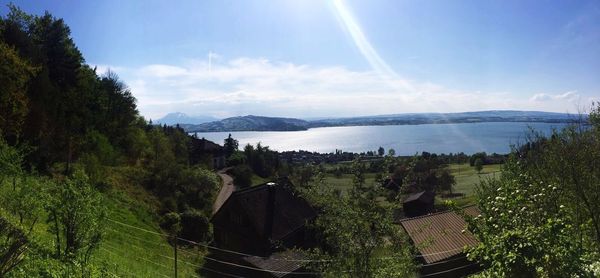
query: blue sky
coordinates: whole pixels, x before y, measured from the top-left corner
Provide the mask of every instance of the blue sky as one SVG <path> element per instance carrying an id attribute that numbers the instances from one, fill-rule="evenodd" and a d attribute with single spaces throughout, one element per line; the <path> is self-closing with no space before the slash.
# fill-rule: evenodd
<path id="1" fill-rule="evenodd" d="M 208 115 L 222 117 L 246 114 L 301 117 L 370 115 L 411 112 L 451 112 L 496 109 L 513 109 L 576 112 L 600 97 L 600 1 L 446 1 L 352 0 L 144 1 L 102 1 L 13 1 L 28 13 L 40 14 L 47 10 L 66 21 L 78 46 L 89 64 L 96 65 L 101 73 L 110 67 L 128 84 L 137 98 L 140 112 L 148 118 L 158 118 L 169 112 L 179 111 L 192 115 Z M 7 9 L 4 0 L 0 13 L 5 14 Z"/>

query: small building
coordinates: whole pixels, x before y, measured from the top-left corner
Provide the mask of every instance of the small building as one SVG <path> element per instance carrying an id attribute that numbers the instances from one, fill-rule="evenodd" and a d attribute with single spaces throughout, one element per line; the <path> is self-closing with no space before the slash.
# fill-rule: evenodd
<path id="1" fill-rule="evenodd" d="M 226 167 L 226 159 L 224 147 L 218 144 L 204 138 L 199 139 L 197 138 L 192 138 L 190 143 L 191 155 L 190 159 L 192 164 L 199 163 L 203 163 L 211 165 L 215 169 L 220 169 Z"/>
<path id="2" fill-rule="evenodd" d="M 428 214 L 434 212 L 435 193 L 431 191 L 422 191 L 409 195 L 403 202 L 403 209 L 405 217 L 415 217 Z"/>
<path id="3" fill-rule="evenodd" d="M 261 256 L 269 256 L 276 250 L 281 250 L 294 247 L 305 247 L 311 243 L 312 238 L 305 225 L 314 219 L 317 215 L 311 206 L 303 199 L 292 192 L 288 187 L 292 185 L 286 178 L 271 182 L 251 187 L 233 192 L 212 218 L 214 237 L 217 247 L 249 254 Z"/>
<path id="4" fill-rule="evenodd" d="M 466 255 L 464 251 L 466 247 L 472 247 L 478 244 L 477 240 L 470 232 L 466 230 L 467 224 L 463 217 L 453 211 L 446 211 L 418 217 L 404 219 L 400 221 L 400 225 L 404 228 L 415 247 L 419 252 L 417 257 L 422 266 L 420 270 L 420 274 L 427 277 L 462 277 L 477 272 L 480 268 L 478 264 L 467 260 Z M 471 216 L 477 216 L 480 212 L 478 208 L 474 206 L 464 208 L 464 213 Z"/>

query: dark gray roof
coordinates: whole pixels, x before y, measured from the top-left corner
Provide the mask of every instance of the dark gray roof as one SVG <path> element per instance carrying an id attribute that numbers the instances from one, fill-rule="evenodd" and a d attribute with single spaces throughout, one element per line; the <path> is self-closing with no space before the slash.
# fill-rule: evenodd
<path id="1" fill-rule="evenodd" d="M 296 195 L 289 188 L 291 184 L 287 178 L 283 178 L 274 182 L 270 182 L 240 190 L 234 192 L 217 212 L 213 218 L 218 216 L 220 210 L 225 209 L 230 202 L 237 202 L 243 209 L 248 216 L 248 219 L 260 237 L 276 240 L 281 240 L 294 231 L 306 224 L 306 222 L 315 218 L 317 214 L 306 200 Z"/>
<path id="2" fill-rule="evenodd" d="M 433 192 L 429 191 L 420 191 L 422 192 L 415 193 L 407 197 L 403 202 L 406 203 L 411 202 L 416 200 L 420 200 L 426 202 L 432 202 L 435 197 L 435 195 Z"/>
<path id="3" fill-rule="evenodd" d="M 299 269 L 306 263 L 302 261 L 308 259 L 303 255 L 296 251 L 291 250 L 287 250 L 282 252 L 274 253 L 270 256 L 266 258 L 254 256 L 249 256 L 242 258 L 247 262 L 256 267 L 264 270 L 269 272 L 272 276 L 278 277 L 282 277 Z"/>

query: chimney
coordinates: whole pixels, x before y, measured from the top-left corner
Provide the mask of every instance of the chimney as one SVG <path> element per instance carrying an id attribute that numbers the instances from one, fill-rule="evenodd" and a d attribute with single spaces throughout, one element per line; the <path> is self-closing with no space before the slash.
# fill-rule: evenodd
<path id="1" fill-rule="evenodd" d="M 265 236 L 268 241 L 271 237 L 274 219 L 275 201 L 276 188 L 277 184 L 273 182 L 269 182 L 268 184 L 267 182 L 267 198 L 266 207 L 267 205 L 266 212 L 265 227 L 264 232 L 265 230 Z"/>

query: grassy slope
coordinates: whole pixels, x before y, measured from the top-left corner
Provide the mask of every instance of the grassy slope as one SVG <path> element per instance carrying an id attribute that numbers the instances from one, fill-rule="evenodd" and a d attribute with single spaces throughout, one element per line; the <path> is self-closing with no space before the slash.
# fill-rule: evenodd
<path id="1" fill-rule="evenodd" d="M 99 266 L 105 266 L 109 273 L 122 277 L 173 277 L 173 248 L 168 242 L 166 237 L 126 226 L 107 220 L 105 224 L 105 234 L 99 250 L 95 252 L 92 261 Z M 123 168 L 111 169 L 108 178 L 113 187 L 102 193 L 107 210 L 109 219 L 118 221 L 130 226 L 139 227 L 157 233 L 162 233 L 158 226 L 158 218 L 154 212 L 159 202 L 153 196 L 126 178 L 128 170 Z M 205 250 L 181 245 L 178 249 L 178 271 L 180 277 L 195 277 L 197 266 L 201 265 Z M 48 227 L 44 219 L 37 224 L 32 234 L 33 238 L 47 249 L 52 250 L 54 237 L 47 231 Z M 0 189 L 0 194 L 10 194 L 10 186 L 5 183 Z M 6 216 L 6 211 L 0 210 L 2 214 Z"/>
<path id="2" fill-rule="evenodd" d="M 164 276 L 173 277 L 173 248 L 168 242 L 166 237 L 126 226 L 112 221 L 106 221 L 106 235 L 95 259 L 99 263 L 105 263 L 109 271 L 120 276 L 134 276 L 141 277 L 159 277 Z M 158 233 L 162 233 L 151 210 L 144 208 L 142 204 L 130 198 L 122 192 L 114 191 L 106 196 L 106 204 L 109 210 L 109 218 L 131 226 L 138 227 Z M 203 252 L 198 250 L 193 250 L 189 248 L 178 249 L 178 270 L 182 277 L 194 276 L 196 268 L 192 265 L 201 265 Z"/>
<path id="3" fill-rule="evenodd" d="M 174 248 L 167 242 L 167 237 L 156 234 L 163 233 L 158 226 L 158 218 L 155 212 L 159 202 L 153 196 L 126 177 L 130 174 L 130 169 L 121 168 L 113 172 L 111 183 L 114 187 L 106 195 L 106 203 L 109 213 L 109 219 L 121 222 L 125 225 L 110 221 L 106 221 L 106 235 L 95 260 L 100 263 L 105 263 L 110 271 L 120 276 L 155 277 L 173 276 L 174 270 Z M 184 246 L 178 249 L 178 274 L 182 277 L 191 277 L 195 275 L 197 267 L 194 265 L 201 265 L 204 251 Z M 154 232 L 154 233 L 146 232 L 126 225 L 137 227 Z"/>

